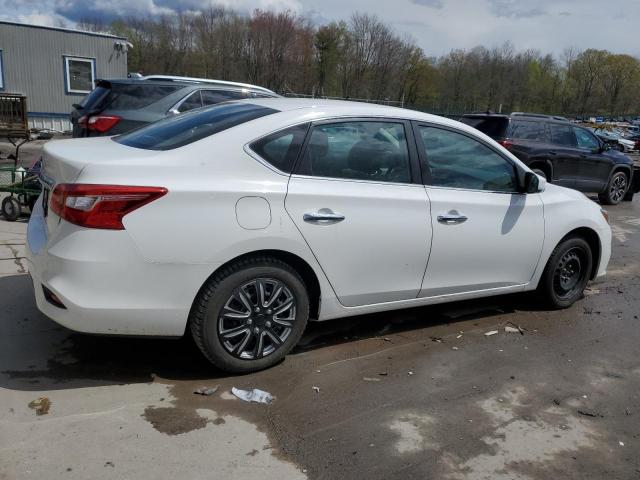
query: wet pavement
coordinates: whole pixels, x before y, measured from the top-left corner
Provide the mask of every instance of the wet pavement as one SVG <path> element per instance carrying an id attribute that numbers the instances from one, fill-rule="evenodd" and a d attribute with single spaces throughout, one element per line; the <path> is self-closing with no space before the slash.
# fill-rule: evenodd
<path id="1" fill-rule="evenodd" d="M 565 311 L 543 311 L 530 296 L 513 295 L 312 324 L 294 352 L 273 369 L 251 375 L 227 376 L 210 367 L 189 339 L 167 340 L 96 337 L 71 333 L 39 314 L 35 306 L 29 276 L 7 269 L 0 272 L 0 479 L 27 478 L 242 478 L 381 478 L 508 479 L 588 478 L 627 479 L 640 477 L 640 198 L 609 209 L 614 235 L 613 255 L 606 278 L 590 285 L 585 297 Z M 229 393 L 233 387 L 265 389 L 277 398 L 269 405 L 243 403 Z M 19 258 L 25 225 L 0 223 L 0 244 L 9 242 Z M 27 404 L 44 395 L 52 401 L 48 415 L 38 416 Z M 220 386 L 212 397 L 192 394 L 196 388 Z M 520 326 L 522 333 L 507 333 L 504 326 Z"/>

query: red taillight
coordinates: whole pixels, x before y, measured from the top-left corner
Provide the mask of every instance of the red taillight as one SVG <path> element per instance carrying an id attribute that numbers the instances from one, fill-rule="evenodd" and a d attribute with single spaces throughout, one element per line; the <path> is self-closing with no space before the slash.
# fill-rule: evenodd
<path id="1" fill-rule="evenodd" d="M 106 132 L 116 125 L 121 119 L 121 117 L 113 115 L 100 115 L 90 116 L 84 115 L 78 120 L 78 124 L 83 128 L 101 133 Z"/>
<path id="2" fill-rule="evenodd" d="M 50 205 L 51 210 L 66 221 L 81 226 L 90 228 L 124 230 L 122 220 L 125 215 L 166 194 L 168 190 L 162 187 L 128 186 L 87 184 L 58 184 L 52 194 Z"/>
<path id="3" fill-rule="evenodd" d="M 511 141 L 507 140 L 500 140 L 498 143 L 502 145 L 505 148 L 509 150 L 513 145 L 513 144 Z"/>

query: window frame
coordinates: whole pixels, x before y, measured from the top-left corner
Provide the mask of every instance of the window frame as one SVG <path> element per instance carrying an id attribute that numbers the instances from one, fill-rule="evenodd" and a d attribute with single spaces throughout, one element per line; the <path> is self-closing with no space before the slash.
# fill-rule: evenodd
<path id="1" fill-rule="evenodd" d="M 422 176 L 422 183 L 427 187 L 431 188 L 489 193 L 493 194 L 514 195 L 514 194 L 525 195 L 526 193 L 521 190 L 523 182 L 522 172 L 517 163 L 512 159 L 505 155 L 487 141 L 468 132 L 446 125 L 430 122 L 416 121 L 412 121 L 413 132 L 417 147 L 418 155 L 420 158 L 420 164 Z M 452 187 L 436 185 L 431 184 L 430 172 L 428 168 L 429 163 L 425 145 L 424 145 L 420 131 L 420 127 L 435 128 L 447 131 L 464 136 L 483 145 L 511 165 L 513 169 L 516 181 L 516 190 L 512 192 L 479 189 Z"/>
<path id="2" fill-rule="evenodd" d="M 325 118 L 311 122 L 297 159 L 293 166 L 291 176 L 298 178 L 314 179 L 338 181 L 364 183 L 386 185 L 422 185 L 420 168 L 417 149 L 413 131 L 410 120 L 401 118 L 382 116 L 350 117 L 352 116 L 337 116 L 335 117 Z M 325 177 L 301 173 L 302 161 L 307 151 L 312 132 L 316 126 L 339 123 L 346 123 L 349 122 L 381 122 L 402 124 L 404 128 L 407 145 L 407 151 L 409 159 L 409 166 L 410 182 L 387 182 L 375 180 L 358 179 L 354 179 L 335 177 Z"/>
<path id="3" fill-rule="evenodd" d="M 243 150 L 250 156 L 266 167 L 278 174 L 289 177 L 295 172 L 302 154 L 305 150 L 310 130 L 313 123 L 307 120 L 279 128 L 254 139 L 248 142 L 243 146 Z M 308 125 L 300 148 L 297 155 L 292 164 L 290 173 L 279 169 L 274 165 L 264 158 L 251 147 L 253 145 L 270 136 L 303 125 Z"/>
<path id="4" fill-rule="evenodd" d="M 0 91 L 4 91 L 5 89 L 4 71 L 3 54 L 3 49 L 0 49 Z"/>
<path id="5" fill-rule="evenodd" d="M 70 55 L 63 55 L 63 65 L 65 89 L 65 93 L 68 95 L 84 95 L 90 93 L 96 86 L 96 58 L 92 57 L 86 57 Z M 90 90 L 79 90 L 71 88 L 71 80 L 69 70 L 69 61 L 75 61 L 89 63 L 91 64 L 92 85 Z"/>

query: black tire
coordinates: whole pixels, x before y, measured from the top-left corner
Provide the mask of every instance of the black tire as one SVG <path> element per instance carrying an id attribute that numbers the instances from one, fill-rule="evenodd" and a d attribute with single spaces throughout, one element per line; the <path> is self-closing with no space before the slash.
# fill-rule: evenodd
<path id="1" fill-rule="evenodd" d="M 629 188 L 629 182 L 627 174 L 622 171 L 616 171 L 612 176 L 604 192 L 598 194 L 599 199 L 602 204 L 611 205 L 615 205 L 621 202 L 627 193 Z"/>
<path id="2" fill-rule="evenodd" d="M 34 208 L 37 201 L 39 197 L 37 196 L 29 196 L 27 200 L 28 206 L 31 213 L 33 213 Z"/>
<path id="3" fill-rule="evenodd" d="M 548 181 L 547 174 L 542 170 L 538 168 L 533 168 L 532 171 L 537 175 L 541 176 L 547 181 Z"/>
<path id="4" fill-rule="evenodd" d="M 21 213 L 21 206 L 17 199 L 12 196 L 3 198 L 1 207 L 3 216 L 6 220 L 11 221 L 16 221 L 20 217 Z"/>
<path id="5" fill-rule="evenodd" d="M 585 288 L 589 280 L 593 266 L 592 252 L 589 244 L 581 237 L 573 236 L 565 239 L 554 249 L 548 261 L 539 283 L 538 293 L 544 303 L 549 307 L 555 309 L 569 308 L 575 301 L 582 297 Z"/>
<path id="6" fill-rule="evenodd" d="M 309 315 L 309 296 L 303 280 L 291 266 L 275 258 L 264 256 L 238 261 L 218 272 L 207 281 L 198 294 L 190 313 L 189 323 L 194 340 L 207 359 L 215 366 L 225 371 L 235 373 L 246 373 L 265 369 L 279 362 L 298 342 L 304 331 Z M 293 298 L 293 309 L 286 309 L 292 320 L 276 319 L 277 315 L 267 308 L 265 300 L 268 291 L 270 296 L 268 303 L 282 301 L 285 306 L 287 301 Z M 263 285 L 262 305 L 258 299 L 258 285 Z M 241 303 L 243 293 L 245 300 L 249 301 L 251 308 L 247 308 L 246 303 Z M 282 291 L 277 293 L 277 285 L 283 285 Z M 282 326 L 281 321 L 289 323 L 289 327 Z M 222 338 L 224 332 L 234 335 Z M 221 315 L 224 308 L 229 316 Z M 256 354 L 262 346 L 263 354 Z M 276 337 L 281 341 L 278 345 L 275 341 Z M 243 318 L 234 318 L 241 313 Z M 262 343 L 258 346 L 258 339 L 262 339 Z"/>

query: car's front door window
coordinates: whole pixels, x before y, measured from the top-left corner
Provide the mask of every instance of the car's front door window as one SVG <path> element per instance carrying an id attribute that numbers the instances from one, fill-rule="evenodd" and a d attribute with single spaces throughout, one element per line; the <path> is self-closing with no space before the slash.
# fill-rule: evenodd
<path id="1" fill-rule="evenodd" d="M 431 186 L 503 192 L 517 192 L 517 179 L 514 165 L 489 147 L 468 136 L 445 129 L 425 126 L 419 126 L 420 134 L 424 148 Z"/>
<path id="2" fill-rule="evenodd" d="M 586 130 L 581 128 L 575 128 L 574 126 L 574 130 L 577 141 L 578 148 L 585 149 L 593 151 L 599 149 L 599 143 L 595 136 Z"/>
<path id="3" fill-rule="evenodd" d="M 379 121 L 347 121 L 314 126 L 308 144 L 299 173 L 306 175 L 333 178 L 401 183 L 407 183 L 411 181 L 406 134 L 403 123 Z"/>

